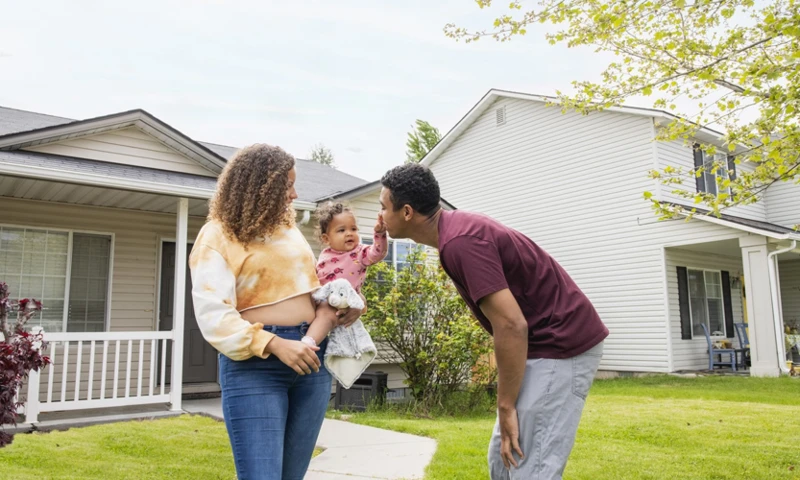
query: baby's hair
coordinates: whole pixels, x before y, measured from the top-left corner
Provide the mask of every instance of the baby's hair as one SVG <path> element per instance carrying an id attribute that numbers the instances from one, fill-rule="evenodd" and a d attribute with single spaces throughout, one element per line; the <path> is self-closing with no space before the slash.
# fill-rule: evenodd
<path id="1" fill-rule="evenodd" d="M 337 202 L 335 203 L 330 201 L 320 206 L 319 206 L 315 212 L 315 217 L 317 221 L 315 232 L 317 239 L 322 243 L 322 235 L 327 233 L 328 228 L 335 216 L 344 213 L 349 213 L 354 214 L 352 208 L 348 205 L 341 202 Z"/>

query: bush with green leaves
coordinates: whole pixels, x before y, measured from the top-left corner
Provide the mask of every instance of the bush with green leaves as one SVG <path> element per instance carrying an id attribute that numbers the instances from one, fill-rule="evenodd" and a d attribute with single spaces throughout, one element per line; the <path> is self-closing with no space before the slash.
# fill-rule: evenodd
<path id="1" fill-rule="evenodd" d="M 427 406 L 441 405 L 449 395 L 467 385 L 484 389 L 493 379 L 493 375 L 485 371 L 490 362 L 485 361 L 493 347 L 491 338 L 475 319 L 438 262 L 430 261 L 424 249 L 418 247 L 409 254 L 404 268 L 397 272 L 387 263 L 370 266 L 363 292 L 367 300 L 368 310 L 362 319 L 384 355 L 392 362 L 397 362 L 407 377 L 406 381 L 415 401 Z"/>

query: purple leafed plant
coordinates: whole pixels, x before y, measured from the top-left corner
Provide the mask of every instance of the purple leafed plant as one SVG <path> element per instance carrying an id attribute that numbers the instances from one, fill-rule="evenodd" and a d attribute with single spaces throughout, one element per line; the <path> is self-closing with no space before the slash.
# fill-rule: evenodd
<path id="1" fill-rule="evenodd" d="M 9 301 L 8 285 L 0 281 L 0 332 L 3 336 L 0 346 L 0 425 L 16 425 L 18 408 L 23 404 L 16 401 L 18 391 L 31 370 L 38 371 L 50 363 L 50 359 L 42 354 L 46 348 L 41 327 L 34 327 L 31 332 L 25 332 L 24 326 L 34 314 L 42 310 L 41 302 L 31 299 L 22 299 L 16 302 Z M 13 436 L 2 429 L 0 433 L 0 449 L 12 442 Z M 16 317 L 12 326 L 9 322 L 9 317 L 13 313 Z"/>

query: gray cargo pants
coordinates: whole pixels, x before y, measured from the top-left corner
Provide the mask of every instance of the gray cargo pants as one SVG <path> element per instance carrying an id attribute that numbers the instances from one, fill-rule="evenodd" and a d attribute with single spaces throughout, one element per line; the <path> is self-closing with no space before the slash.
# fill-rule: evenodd
<path id="1" fill-rule="evenodd" d="M 517 468 L 505 469 L 500 453 L 501 441 L 499 423 L 496 423 L 489 447 L 488 458 L 491 480 L 557 480 L 561 478 L 573 445 L 587 394 L 597 371 L 603 351 L 603 341 L 583 354 L 567 359 L 532 359 L 527 361 L 525 374 L 516 405 L 520 430 L 520 447 L 525 456 Z"/>

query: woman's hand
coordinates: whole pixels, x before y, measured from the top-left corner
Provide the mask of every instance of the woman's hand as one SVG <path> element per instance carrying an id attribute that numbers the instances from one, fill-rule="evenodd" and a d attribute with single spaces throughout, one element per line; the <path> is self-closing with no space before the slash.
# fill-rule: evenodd
<path id="1" fill-rule="evenodd" d="M 354 323 L 359 319 L 362 314 L 362 310 L 351 308 L 336 311 L 337 320 L 336 318 L 336 324 L 339 326 L 343 326 L 348 327 Z"/>
<path id="2" fill-rule="evenodd" d="M 312 347 L 299 341 L 289 340 L 277 337 L 268 342 L 267 348 L 269 352 L 277 357 L 285 364 L 291 368 L 300 375 L 304 375 L 319 371 L 320 363 L 319 359 L 315 352 L 319 350 L 319 347 Z"/>

